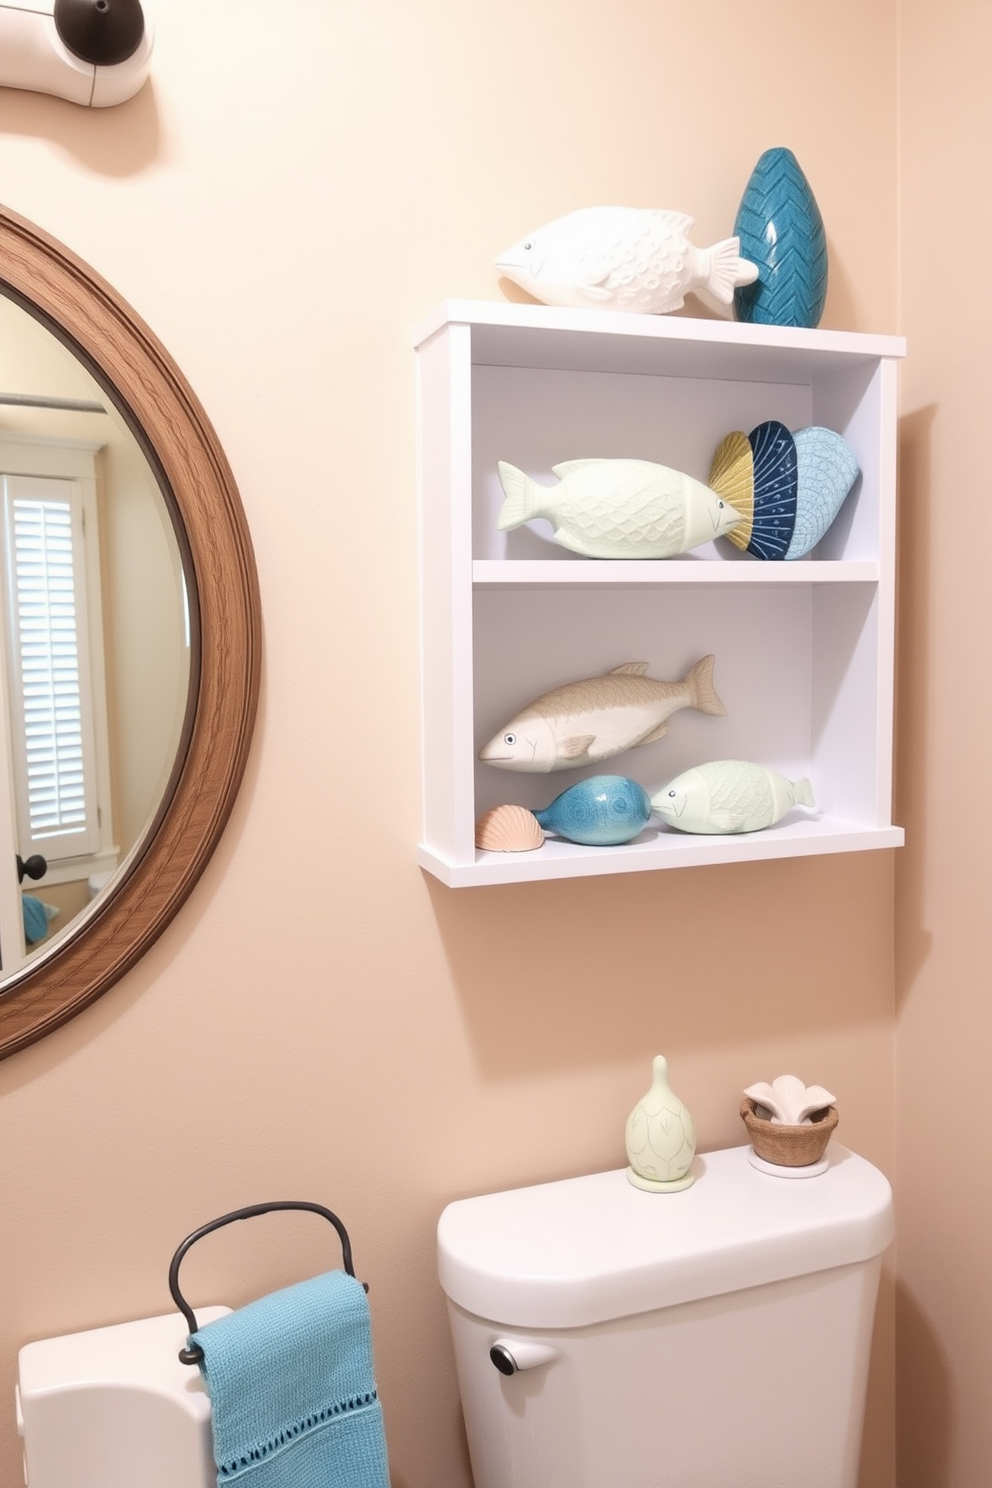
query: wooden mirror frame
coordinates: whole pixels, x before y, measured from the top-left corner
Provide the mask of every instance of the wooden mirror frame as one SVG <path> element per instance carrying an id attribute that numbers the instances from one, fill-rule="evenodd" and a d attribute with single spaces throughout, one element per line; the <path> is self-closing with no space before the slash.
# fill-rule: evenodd
<path id="1" fill-rule="evenodd" d="M 0 986 L 0 1059 L 41 1038 L 93 1002 L 137 962 L 177 913 L 207 863 L 228 818 L 243 775 L 257 708 L 260 664 L 260 612 L 256 569 L 243 509 L 230 468 L 207 417 L 179 369 L 142 320 L 108 283 L 56 240 L 0 206 L 0 292 L 23 307 L 78 357 L 128 424 L 151 465 L 173 519 L 188 581 L 193 651 L 186 722 L 172 776 L 152 823 L 125 861 L 126 869 L 77 921 Z"/>

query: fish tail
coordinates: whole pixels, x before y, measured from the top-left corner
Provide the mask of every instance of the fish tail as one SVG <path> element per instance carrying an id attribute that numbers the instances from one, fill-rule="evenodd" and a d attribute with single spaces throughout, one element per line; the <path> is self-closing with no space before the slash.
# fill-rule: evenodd
<path id="1" fill-rule="evenodd" d="M 498 529 L 504 531 L 518 527 L 539 514 L 541 488 L 526 474 L 507 462 L 498 461 L 498 472 L 505 498 L 497 523 Z"/>
<path id="2" fill-rule="evenodd" d="M 690 670 L 683 679 L 683 683 L 689 687 L 691 694 L 690 706 L 706 714 L 717 716 L 726 715 L 726 709 L 716 692 L 713 683 L 714 656 L 711 654 L 699 660 Z"/>
<path id="3" fill-rule="evenodd" d="M 758 267 L 740 256 L 740 242 L 736 236 L 717 243 L 708 249 L 709 265 L 704 287 L 721 304 L 729 304 L 733 299 L 734 289 L 739 286 L 753 283 L 758 276 Z"/>
<path id="4" fill-rule="evenodd" d="M 806 778 L 793 783 L 793 788 L 795 803 L 810 807 L 815 807 L 816 803 L 810 780 Z"/>

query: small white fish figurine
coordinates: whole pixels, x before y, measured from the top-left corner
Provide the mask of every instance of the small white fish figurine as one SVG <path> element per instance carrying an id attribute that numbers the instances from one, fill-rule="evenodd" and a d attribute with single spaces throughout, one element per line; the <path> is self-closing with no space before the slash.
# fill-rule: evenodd
<path id="1" fill-rule="evenodd" d="M 569 683 L 545 693 L 517 713 L 479 752 L 479 759 L 503 769 L 532 773 L 545 773 L 594 763 L 634 747 L 655 742 L 668 733 L 667 717 L 687 706 L 718 717 L 727 712 L 712 686 L 713 655 L 699 660 L 679 682 L 663 682 L 645 676 L 648 662 L 628 662 L 603 675 Z"/>
<path id="2" fill-rule="evenodd" d="M 545 225 L 501 254 L 495 263 L 500 272 L 541 302 L 559 307 L 580 308 L 595 307 L 660 315 L 681 308 L 687 293 L 696 292 L 721 305 L 730 305 L 735 288 L 757 280 L 758 266 L 740 257 L 738 237 L 731 237 L 707 248 L 696 248 L 688 239 L 695 219 L 680 212 L 614 206 L 583 208 Z"/>
<path id="3" fill-rule="evenodd" d="M 667 824 L 689 833 L 726 834 L 756 831 L 773 825 L 796 805 L 816 806 L 809 779 L 792 782 L 779 772 L 760 765 L 738 760 L 720 760 L 697 766 L 681 774 L 651 798 L 652 810 Z"/>
<path id="4" fill-rule="evenodd" d="M 636 459 L 582 459 L 563 462 L 552 468 L 560 483 L 546 488 L 506 461 L 498 461 L 499 478 L 506 498 L 498 520 L 498 530 L 510 530 L 536 518 L 545 518 L 555 526 L 554 540 L 583 557 L 605 559 L 662 559 L 678 555 L 728 532 L 744 519 L 741 512 L 709 487 L 687 475 L 660 464 Z"/>

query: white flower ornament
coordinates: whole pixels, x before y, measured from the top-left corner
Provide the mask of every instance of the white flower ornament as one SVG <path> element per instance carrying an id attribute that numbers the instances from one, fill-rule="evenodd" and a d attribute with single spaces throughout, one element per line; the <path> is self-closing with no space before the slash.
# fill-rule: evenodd
<path id="1" fill-rule="evenodd" d="M 773 1123 L 789 1125 L 810 1124 L 812 1115 L 827 1108 L 835 1103 L 835 1097 L 821 1086 L 806 1087 L 797 1076 L 784 1075 L 775 1079 L 770 1085 L 766 1082 L 759 1082 L 745 1089 L 743 1094 L 767 1110 Z"/>

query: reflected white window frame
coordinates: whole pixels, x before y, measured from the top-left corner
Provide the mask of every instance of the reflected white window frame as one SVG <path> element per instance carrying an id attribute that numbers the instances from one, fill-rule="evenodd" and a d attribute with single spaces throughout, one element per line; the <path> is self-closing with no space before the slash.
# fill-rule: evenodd
<path id="1" fill-rule="evenodd" d="M 3 511 L 3 654 L 7 673 L 8 715 L 15 723 L 10 740 L 11 784 L 17 820 L 17 849 L 23 858 L 40 852 L 50 864 L 42 885 L 82 880 L 115 868 L 118 858 L 113 831 L 107 689 L 105 670 L 96 471 L 99 442 L 0 433 L 0 501 Z M 13 557 L 9 542 L 11 501 L 29 490 L 31 481 L 41 482 L 35 495 L 50 484 L 71 506 L 73 565 L 77 580 L 77 645 L 80 655 L 80 702 L 84 713 L 86 824 L 83 834 L 33 833 L 30 824 L 27 748 L 20 695 L 20 639 L 11 569 Z"/>

